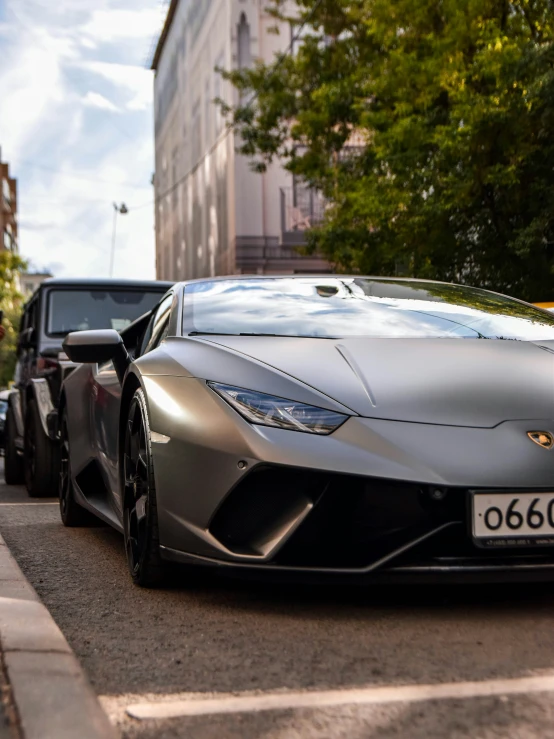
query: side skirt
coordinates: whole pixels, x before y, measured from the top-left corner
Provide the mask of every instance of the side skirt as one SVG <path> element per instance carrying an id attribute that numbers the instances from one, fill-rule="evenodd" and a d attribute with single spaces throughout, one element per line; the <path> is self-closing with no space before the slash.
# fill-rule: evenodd
<path id="1" fill-rule="evenodd" d="M 123 527 L 116 513 L 110 503 L 110 495 L 104 480 L 100 472 L 98 464 L 94 458 L 73 478 L 74 493 L 76 501 L 83 507 L 123 534 Z"/>

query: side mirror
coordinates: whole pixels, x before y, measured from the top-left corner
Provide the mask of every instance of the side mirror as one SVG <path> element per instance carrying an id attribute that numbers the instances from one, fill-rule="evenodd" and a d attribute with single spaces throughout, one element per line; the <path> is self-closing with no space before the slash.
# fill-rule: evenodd
<path id="1" fill-rule="evenodd" d="M 113 329 L 103 330 L 77 331 L 68 334 L 63 343 L 63 349 L 71 361 L 77 363 L 101 363 L 113 361 L 115 369 L 121 381 L 130 362 L 128 353 L 124 345 L 121 335 Z"/>

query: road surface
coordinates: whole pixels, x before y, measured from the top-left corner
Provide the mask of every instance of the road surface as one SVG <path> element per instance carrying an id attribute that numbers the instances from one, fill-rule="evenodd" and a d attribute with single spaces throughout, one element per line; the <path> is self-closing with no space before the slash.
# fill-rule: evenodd
<path id="1" fill-rule="evenodd" d="M 320 737 L 358 739 L 405 737 L 411 739 L 554 738 L 554 585 L 374 588 L 276 585 L 210 576 L 193 583 L 179 577 L 171 588 L 158 591 L 141 590 L 130 584 L 121 536 L 109 528 L 63 529 L 55 500 L 31 501 L 23 489 L 0 485 L 0 531 L 20 565 L 68 639 L 113 720 L 119 725 L 124 737 L 140 739 L 287 739 Z"/>

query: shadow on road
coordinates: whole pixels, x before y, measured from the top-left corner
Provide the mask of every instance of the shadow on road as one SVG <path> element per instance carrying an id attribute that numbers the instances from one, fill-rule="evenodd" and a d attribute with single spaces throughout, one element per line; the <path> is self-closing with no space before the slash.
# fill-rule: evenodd
<path id="1" fill-rule="evenodd" d="M 121 535 L 109 528 L 63 529 L 56 506 L 0 508 L 0 530 L 23 569 L 54 616 L 86 668 L 98 693 L 107 694 L 297 688 L 482 679 L 519 676 L 554 667 L 554 590 L 551 585 L 451 586 L 345 586 L 332 581 L 316 584 L 274 583 L 219 575 L 203 569 L 193 577 L 185 570 L 175 573 L 171 586 L 162 590 L 143 590 L 132 585 L 128 574 Z"/>

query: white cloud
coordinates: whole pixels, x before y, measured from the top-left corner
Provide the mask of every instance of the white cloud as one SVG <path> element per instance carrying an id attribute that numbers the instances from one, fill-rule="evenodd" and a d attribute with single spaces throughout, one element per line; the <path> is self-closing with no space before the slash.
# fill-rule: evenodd
<path id="1" fill-rule="evenodd" d="M 130 38 L 139 39 L 148 38 L 152 33 L 152 29 L 159 27 L 160 15 L 159 8 L 154 7 L 141 10 L 143 11 L 121 9 L 117 10 L 94 10 L 89 21 L 81 27 L 82 37 L 90 42 L 97 43 L 106 43 L 121 39 Z"/>
<path id="2" fill-rule="evenodd" d="M 58 275 L 98 276 L 107 274 L 113 222 L 113 202 L 125 202 L 131 211 L 117 220 L 116 276 L 154 277 L 154 243 L 152 193 L 150 179 L 153 169 L 152 76 L 142 65 L 161 21 L 158 0 L 58 0 L 55 4 L 48 0 L 4 0 L 5 15 L 0 30 L 3 50 L 0 68 L 0 97 L 2 104 L 0 135 L 3 159 L 10 162 L 12 174 L 19 179 L 20 249 L 38 268 L 55 264 Z"/>
<path id="3" fill-rule="evenodd" d="M 83 104 L 87 106 L 98 108 L 104 110 L 115 112 L 119 112 L 119 108 L 104 96 L 100 94 L 95 92 L 89 91 L 83 99 Z"/>
<path id="4" fill-rule="evenodd" d="M 130 110 L 145 110 L 151 107 L 153 98 L 153 81 L 152 74 L 149 70 L 136 66 L 96 61 L 82 63 L 82 68 L 91 72 L 119 87 L 121 93 L 127 97 L 126 107 Z"/>

